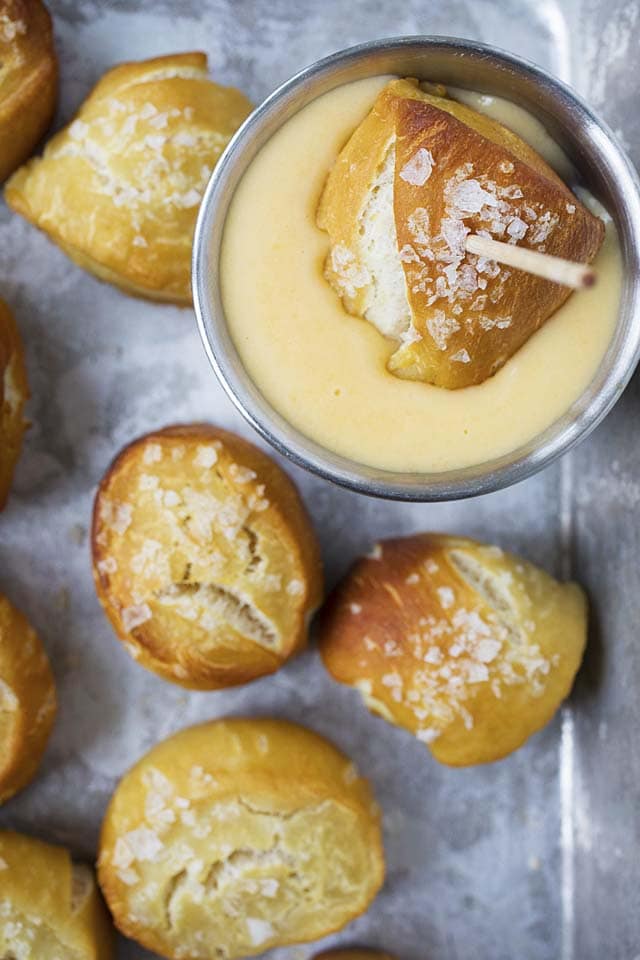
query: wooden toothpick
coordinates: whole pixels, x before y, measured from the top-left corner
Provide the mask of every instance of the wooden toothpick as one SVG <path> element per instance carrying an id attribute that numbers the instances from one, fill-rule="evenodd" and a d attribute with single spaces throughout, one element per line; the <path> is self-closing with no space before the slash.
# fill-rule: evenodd
<path id="1" fill-rule="evenodd" d="M 596 274 L 588 264 L 577 263 L 515 245 L 472 234 L 466 237 L 465 246 L 467 251 L 527 272 L 556 283 L 576 289 L 593 286 L 596 281 Z"/>

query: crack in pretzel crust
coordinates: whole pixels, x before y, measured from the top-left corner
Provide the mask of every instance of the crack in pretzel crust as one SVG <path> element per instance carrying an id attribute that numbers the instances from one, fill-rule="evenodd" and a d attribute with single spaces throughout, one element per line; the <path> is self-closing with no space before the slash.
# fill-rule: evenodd
<path id="1" fill-rule="evenodd" d="M 179 607 L 183 601 L 193 603 L 194 599 L 209 611 L 220 625 L 227 625 L 240 635 L 248 638 L 255 643 L 268 649 L 278 649 L 280 640 L 279 634 L 273 625 L 250 600 L 219 584 L 213 583 L 201 583 L 192 581 L 188 583 L 179 582 L 157 591 L 155 595 L 163 605 Z"/>

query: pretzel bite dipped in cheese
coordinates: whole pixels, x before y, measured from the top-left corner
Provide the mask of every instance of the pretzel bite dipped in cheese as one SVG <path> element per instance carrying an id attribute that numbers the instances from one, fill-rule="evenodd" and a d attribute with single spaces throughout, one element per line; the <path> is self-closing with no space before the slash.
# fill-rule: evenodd
<path id="1" fill-rule="evenodd" d="M 110 960 L 113 956 L 113 930 L 96 884 L 93 872 L 88 866 L 73 862 L 67 850 L 12 831 L 0 831 L 0 955 L 7 960 Z"/>
<path id="2" fill-rule="evenodd" d="M 384 864 L 379 812 L 369 786 L 346 756 L 316 733 L 289 722 L 263 718 L 232 718 L 206 723 L 183 731 L 156 746 L 123 777 L 109 804 L 102 829 L 98 867 L 99 882 L 119 930 L 147 948 L 169 959 L 228 960 L 262 954 L 271 948 L 318 939 L 336 931 L 367 909 L 383 882 Z"/>
<path id="3" fill-rule="evenodd" d="M 205 54 L 185 53 L 117 66 L 104 75 L 82 106 L 73 122 L 49 141 L 43 155 L 18 170 L 7 184 L 5 193 L 8 205 L 44 231 L 80 266 L 133 295 L 180 304 L 191 304 L 190 268 L 192 240 L 199 204 L 210 174 L 225 146 L 253 107 L 241 91 L 218 85 L 209 79 Z"/>
<path id="4" fill-rule="evenodd" d="M 48 658 L 36 633 L 22 613 L 13 606 L 6 597 L 0 595 L 0 803 L 4 802 L 28 784 L 36 773 L 51 732 L 57 709 L 55 684 Z"/>
<path id="5" fill-rule="evenodd" d="M 177 683 L 195 689 L 214 689 L 240 684 L 273 672 L 306 644 L 308 622 L 322 595 L 322 577 L 319 549 L 311 523 L 294 484 L 274 461 L 246 440 L 216 427 L 201 424 L 171 427 L 136 440 L 119 454 L 103 479 L 95 500 L 93 535 L 94 576 L 98 596 L 118 636 L 140 664 Z"/>
<path id="6" fill-rule="evenodd" d="M 323 661 L 335 679 L 359 689 L 368 708 L 416 735 L 439 761 L 456 767 L 493 761 L 510 754 L 549 721 L 570 690 L 585 648 L 587 623 L 586 602 L 582 590 L 575 584 L 558 582 L 542 570 L 497 548 L 459 537 L 425 534 L 383 542 L 367 557 L 360 559 L 328 600 L 321 617 L 320 640 Z"/>
<path id="7" fill-rule="evenodd" d="M 23 410 L 29 394 L 23 345 L 14 318 L 7 304 L 0 299 L 0 511 L 5 506 L 9 493 L 15 467 L 21 451 L 23 438 L 28 425 L 23 415 Z"/>
<path id="8" fill-rule="evenodd" d="M 534 149 L 497 121 L 451 99 L 422 91 L 415 80 L 392 80 L 377 97 L 373 108 L 347 142 L 329 175 L 318 207 L 317 224 L 329 234 L 331 245 L 324 274 L 340 296 L 347 312 L 364 317 L 398 345 L 386 365 L 393 375 L 452 389 L 479 384 L 496 373 L 567 298 L 571 289 L 466 251 L 465 240 L 471 234 L 516 244 L 565 259 L 592 262 L 604 239 L 604 224 L 590 213 Z"/>
<path id="9" fill-rule="evenodd" d="M 58 67 L 54 44 L 51 18 L 42 0 L 4 0 L 0 5 L 0 182 L 4 181 L 15 169 L 29 157 L 50 124 L 55 110 L 58 86 Z"/>

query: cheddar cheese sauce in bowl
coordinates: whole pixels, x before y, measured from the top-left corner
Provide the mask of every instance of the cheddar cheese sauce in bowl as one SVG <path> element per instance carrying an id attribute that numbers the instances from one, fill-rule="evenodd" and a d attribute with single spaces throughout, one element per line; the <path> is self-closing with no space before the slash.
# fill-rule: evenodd
<path id="1" fill-rule="evenodd" d="M 201 206 L 194 244 L 193 281 L 196 312 L 206 351 L 225 390 L 250 423 L 280 452 L 323 477 L 369 495 L 420 501 L 452 499 L 494 491 L 535 473 L 591 431 L 614 405 L 635 368 L 640 350 L 640 193 L 636 173 L 608 130 L 569 89 L 534 66 L 502 51 L 464 40 L 418 37 L 374 42 L 339 53 L 309 67 L 277 90 L 242 126 L 217 165 Z M 463 245 L 469 233 L 581 262 L 592 262 L 599 281 L 594 288 L 574 292 L 468 252 Z"/>

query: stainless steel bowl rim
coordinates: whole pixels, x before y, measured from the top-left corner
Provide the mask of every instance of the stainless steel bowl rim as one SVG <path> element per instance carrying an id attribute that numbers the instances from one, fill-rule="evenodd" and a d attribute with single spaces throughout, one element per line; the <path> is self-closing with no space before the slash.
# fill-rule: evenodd
<path id="1" fill-rule="evenodd" d="M 459 499 L 489 493 L 523 480 L 543 468 L 584 438 L 601 422 L 622 394 L 640 358 L 640 179 L 608 126 L 600 120 L 573 90 L 533 63 L 495 47 L 459 38 L 431 36 L 413 36 L 377 40 L 339 51 L 306 67 L 276 89 L 247 119 L 229 143 L 214 170 L 201 203 L 194 236 L 192 278 L 195 312 L 205 351 L 223 388 L 243 416 L 271 446 L 297 464 L 328 480 L 369 496 L 421 502 Z M 399 473 L 363 465 L 324 448 L 291 425 L 263 398 L 242 365 L 227 329 L 217 282 L 214 293 L 216 303 L 211 303 L 210 284 L 212 249 L 217 270 L 224 221 L 236 184 L 263 143 L 259 138 L 271 121 L 278 120 L 264 141 L 294 113 L 327 90 L 349 80 L 341 79 L 320 90 L 321 82 L 367 61 L 373 67 L 360 76 L 392 71 L 377 65 L 391 55 L 400 57 L 406 54 L 442 53 L 490 64 L 498 72 L 511 72 L 533 83 L 574 114 L 596 144 L 602 160 L 615 169 L 615 212 L 625 252 L 626 294 L 621 306 L 618 330 L 626 310 L 629 330 L 605 371 L 603 386 L 587 401 L 588 389 L 566 414 L 526 446 L 486 463 L 440 473 Z"/>

